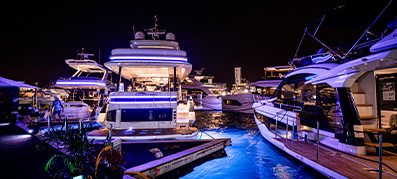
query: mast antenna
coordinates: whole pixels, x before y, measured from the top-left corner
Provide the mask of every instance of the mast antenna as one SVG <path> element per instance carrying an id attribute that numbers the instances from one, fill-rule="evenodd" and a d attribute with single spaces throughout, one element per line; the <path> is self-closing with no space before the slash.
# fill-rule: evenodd
<path id="1" fill-rule="evenodd" d="M 155 19 L 154 28 L 150 29 L 145 29 L 145 31 L 146 31 L 148 35 L 152 35 L 152 39 L 154 40 L 159 39 L 159 35 L 161 34 L 165 34 L 165 30 L 157 29 L 157 25 L 158 27 L 157 22 L 158 20 L 156 14 L 154 17 Z"/>

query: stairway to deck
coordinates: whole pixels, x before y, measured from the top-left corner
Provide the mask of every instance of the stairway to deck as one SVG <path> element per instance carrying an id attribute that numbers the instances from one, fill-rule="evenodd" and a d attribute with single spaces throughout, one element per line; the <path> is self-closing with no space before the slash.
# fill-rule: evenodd
<path id="1" fill-rule="evenodd" d="M 377 129 L 377 120 L 378 118 L 375 113 L 375 107 L 373 104 L 369 104 L 367 103 L 365 95 L 366 95 L 365 92 L 352 92 L 353 96 L 360 119 L 362 125 L 364 129 Z"/>

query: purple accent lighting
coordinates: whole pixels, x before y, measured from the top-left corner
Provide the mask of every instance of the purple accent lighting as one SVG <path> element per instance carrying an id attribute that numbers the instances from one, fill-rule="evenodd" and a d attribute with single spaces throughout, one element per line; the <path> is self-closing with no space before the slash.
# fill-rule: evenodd
<path id="1" fill-rule="evenodd" d="M 152 96 L 149 95 L 145 96 L 111 96 L 110 95 L 109 100 L 115 98 L 175 98 L 178 96 Z"/>
<path id="2" fill-rule="evenodd" d="M 56 82 L 56 85 L 93 85 L 106 86 L 106 83 L 102 82 L 71 82 L 73 81 L 68 82 L 64 82 L 60 81 L 61 82 Z"/>
<path id="3" fill-rule="evenodd" d="M 112 56 L 108 59 L 113 60 L 129 60 L 144 61 L 148 60 L 159 61 L 178 61 L 187 62 L 187 58 L 185 57 L 176 57 L 158 56 Z"/>
<path id="4" fill-rule="evenodd" d="M 132 101 L 128 102 L 124 101 L 112 102 L 114 101 L 109 101 L 110 104 L 175 104 L 178 102 L 174 101 Z"/>

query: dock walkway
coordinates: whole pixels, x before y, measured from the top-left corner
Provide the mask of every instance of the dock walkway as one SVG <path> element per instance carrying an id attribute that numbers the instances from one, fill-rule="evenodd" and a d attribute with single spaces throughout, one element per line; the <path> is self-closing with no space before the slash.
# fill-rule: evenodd
<path id="1" fill-rule="evenodd" d="M 310 142 L 300 141 L 294 141 L 294 149 L 292 149 L 292 142 L 290 139 L 286 144 L 286 140 L 281 138 L 277 138 L 276 140 L 284 144 L 284 150 L 291 155 L 301 161 L 310 160 L 312 164 L 319 165 L 335 172 L 336 173 L 348 178 L 379 178 L 378 169 L 379 164 L 377 163 L 378 159 L 378 156 L 359 156 L 345 153 L 331 149 L 325 146 L 320 144 L 319 153 L 319 161 L 316 161 L 317 156 L 317 149 L 316 144 Z M 384 163 L 393 169 L 397 171 L 397 156 L 390 154 L 384 154 L 382 159 Z M 387 167 L 383 165 L 383 173 L 382 178 L 397 178 L 397 173 L 391 170 Z M 374 162 L 367 160 L 372 160 L 376 162 Z"/>

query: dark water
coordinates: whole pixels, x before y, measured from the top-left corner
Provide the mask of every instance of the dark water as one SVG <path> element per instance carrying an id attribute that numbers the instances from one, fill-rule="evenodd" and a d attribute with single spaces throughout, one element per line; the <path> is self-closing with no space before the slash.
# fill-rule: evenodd
<path id="1" fill-rule="evenodd" d="M 274 147 L 263 138 L 256 126 L 253 115 L 213 112 L 206 112 L 198 111 L 196 114 L 196 125 L 202 129 L 206 133 L 216 138 L 231 138 L 232 142 L 232 146 L 226 147 L 227 156 L 222 158 L 215 159 L 204 163 L 194 168 L 194 171 L 182 177 L 183 179 L 200 178 L 280 178 L 284 179 L 295 178 L 322 178 L 325 177 L 309 167 L 301 167 L 302 163 L 290 157 Z M 205 134 L 200 134 L 202 138 L 210 138 Z"/>
<path id="2" fill-rule="evenodd" d="M 0 172 L 2 176 L 1 178 L 14 178 L 12 179 L 21 178 L 49 178 L 49 174 L 45 172 L 45 166 L 49 159 L 55 154 L 61 154 L 60 152 L 54 149 L 49 146 L 45 146 L 46 150 L 41 150 L 38 144 L 47 145 L 40 141 L 35 137 L 29 134 L 25 131 L 17 126 L 13 125 L 0 124 Z"/>

